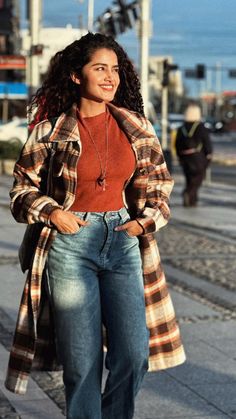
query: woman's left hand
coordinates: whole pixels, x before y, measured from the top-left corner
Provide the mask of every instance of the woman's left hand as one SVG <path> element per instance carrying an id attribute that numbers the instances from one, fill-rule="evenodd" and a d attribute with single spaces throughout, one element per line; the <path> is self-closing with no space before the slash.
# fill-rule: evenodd
<path id="1" fill-rule="evenodd" d="M 133 236 L 137 236 L 142 234 L 143 233 L 143 229 L 141 225 L 135 220 L 134 220 L 123 224 L 124 225 L 117 226 L 115 229 L 115 231 L 119 231 L 126 230 L 128 235 Z"/>

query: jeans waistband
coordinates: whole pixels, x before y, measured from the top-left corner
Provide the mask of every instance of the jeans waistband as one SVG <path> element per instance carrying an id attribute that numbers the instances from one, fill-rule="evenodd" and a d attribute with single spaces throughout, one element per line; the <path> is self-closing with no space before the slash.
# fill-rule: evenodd
<path id="1" fill-rule="evenodd" d="M 95 218 L 106 219 L 106 220 L 119 218 L 123 221 L 125 222 L 129 217 L 129 215 L 127 209 L 124 207 L 119 210 L 115 211 L 97 212 L 89 212 L 73 211 L 71 212 L 81 218 L 88 220 L 88 219 Z"/>

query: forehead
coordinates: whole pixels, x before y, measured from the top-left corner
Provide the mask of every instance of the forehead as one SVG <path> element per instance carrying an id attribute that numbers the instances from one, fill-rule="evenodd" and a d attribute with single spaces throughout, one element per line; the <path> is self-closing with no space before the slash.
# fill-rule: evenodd
<path id="1" fill-rule="evenodd" d="M 113 65 L 118 65 L 118 58 L 116 54 L 113 50 L 105 48 L 100 48 L 93 52 L 90 58 L 90 63 L 96 63 L 94 62 L 105 63 L 113 63 Z"/>

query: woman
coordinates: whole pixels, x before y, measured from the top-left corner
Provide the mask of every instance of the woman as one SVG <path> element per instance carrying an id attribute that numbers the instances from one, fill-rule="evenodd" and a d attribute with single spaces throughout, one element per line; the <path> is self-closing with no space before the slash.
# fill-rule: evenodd
<path id="1" fill-rule="evenodd" d="M 71 419 L 125 419 L 132 418 L 134 413 L 134 400 L 148 366 L 152 371 L 177 365 L 184 361 L 184 355 L 170 297 L 167 290 L 153 233 L 166 224 L 169 216 L 168 199 L 173 183 L 167 170 L 160 146 L 150 122 L 144 117 L 139 81 L 132 65 L 124 51 L 111 37 L 89 33 L 55 55 L 44 83 L 36 95 L 31 108 L 37 105 L 36 124 L 15 167 L 15 181 L 11 194 L 11 208 L 17 222 L 40 223 L 44 224 L 26 283 L 6 381 L 7 389 L 24 394 L 31 367 L 52 369 L 56 354 L 63 367 L 67 407 L 67 417 Z M 103 353 L 102 326 L 106 332 L 106 366 L 109 372 L 104 390 L 101 396 L 101 384 Z M 56 150 L 52 162 L 52 184 L 50 194 L 46 195 L 47 174 L 49 170 L 50 150 L 56 142 Z"/>
<path id="2" fill-rule="evenodd" d="M 198 191 L 205 177 L 206 171 L 212 157 L 212 145 L 210 140 L 209 133 L 201 121 L 201 111 L 198 105 L 194 104 L 190 104 L 186 109 L 185 114 L 185 121 L 183 126 L 178 129 L 176 139 L 176 151 L 185 176 L 186 184 L 183 193 L 183 205 L 186 207 L 193 207 L 197 205 L 198 199 Z"/>

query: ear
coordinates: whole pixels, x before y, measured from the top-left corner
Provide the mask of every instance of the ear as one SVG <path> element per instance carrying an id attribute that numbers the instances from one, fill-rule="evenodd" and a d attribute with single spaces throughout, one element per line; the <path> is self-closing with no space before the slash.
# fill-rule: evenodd
<path id="1" fill-rule="evenodd" d="M 71 76 L 72 81 L 77 84 L 80 84 L 80 80 L 76 75 L 75 73 L 72 73 Z"/>

